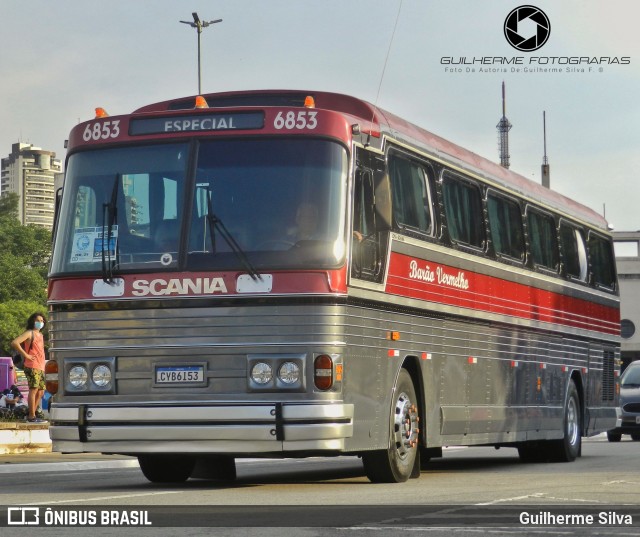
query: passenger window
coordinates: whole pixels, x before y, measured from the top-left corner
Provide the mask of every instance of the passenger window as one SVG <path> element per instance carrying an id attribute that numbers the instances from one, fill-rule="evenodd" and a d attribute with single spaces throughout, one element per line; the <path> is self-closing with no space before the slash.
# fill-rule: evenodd
<path id="1" fill-rule="evenodd" d="M 589 233 L 589 251 L 594 284 L 611 289 L 615 288 L 616 281 L 615 268 L 615 261 L 612 248 L 610 241 L 593 233 Z"/>
<path id="2" fill-rule="evenodd" d="M 560 241 L 562 260 L 564 264 L 566 276 L 577 279 L 581 281 L 586 281 L 588 269 L 587 262 L 586 248 L 583 236 L 581 231 L 575 227 L 564 222 L 561 222 L 560 229 Z"/>
<path id="3" fill-rule="evenodd" d="M 487 203 L 489 223 L 493 245 L 496 253 L 520 260 L 524 259 L 524 238 L 521 211 L 519 205 L 515 201 L 490 193 L 487 198 Z"/>
<path id="4" fill-rule="evenodd" d="M 392 186 L 393 208 L 396 227 L 416 231 L 422 234 L 433 235 L 431 208 L 431 198 L 428 186 L 427 174 L 424 168 L 417 163 L 400 157 L 396 155 L 391 155 L 389 161 L 389 170 Z"/>
<path id="5" fill-rule="evenodd" d="M 485 237 L 481 198 L 479 189 L 474 185 L 445 172 L 442 183 L 442 190 L 444 205 L 444 211 L 450 237 L 452 241 L 472 246 L 478 248 L 483 248 Z"/>
<path id="6" fill-rule="evenodd" d="M 554 220 L 552 216 L 529 209 L 527 211 L 527 223 L 529 243 L 531 257 L 534 265 L 539 267 L 543 267 L 554 271 L 558 271 L 559 257 L 556 228 Z"/>

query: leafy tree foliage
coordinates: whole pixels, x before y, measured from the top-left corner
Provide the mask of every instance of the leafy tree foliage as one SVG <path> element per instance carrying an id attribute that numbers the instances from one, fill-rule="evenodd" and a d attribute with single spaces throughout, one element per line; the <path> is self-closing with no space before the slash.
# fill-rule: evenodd
<path id="1" fill-rule="evenodd" d="M 27 317 L 36 311 L 46 313 L 47 276 L 48 266 L 51 250 L 51 231 L 34 225 L 22 226 L 18 219 L 18 194 L 10 193 L 0 197 L 0 352 L 4 357 L 11 354 L 10 341 L 25 330 Z"/>

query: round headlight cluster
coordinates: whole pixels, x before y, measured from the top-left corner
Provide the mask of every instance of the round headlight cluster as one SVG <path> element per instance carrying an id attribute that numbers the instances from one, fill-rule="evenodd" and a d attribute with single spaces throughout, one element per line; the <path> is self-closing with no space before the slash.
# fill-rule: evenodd
<path id="1" fill-rule="evenodd" d="M 95 385 L 100 387 L 104 387 L 111 383 L 112 375 L 110 368 L 105 365 L 99 365 L 95 367 L 92 373 L 92 379 Z"/>
<path id="2" fill-rule="evenodd" d="M 301 381 L 301 369 L 298 363 L 290 361 L 286 361 L 280 364 L 273 364 L 265 362 L 257 362 L 252 366 L 250 374 L 251 379 L 256 385 L 264 387 L 273 382 L 274 378 L 274 368 L 277 367 L 276 378 L 282 385 L 292 386 Z"/>
<path id="3" fill-rule="evenodd" d="M 88 376 L 88 372 L 84 366 L 75 366 L 70 369 L 69 374 L 69 381 L 72 386 L 76 388 L 79 388 L 87 384 Z"/>
<path id="4" fill-rule="evenodd" d="M 278 376 L 280 380 L 284 383 L 289 385 L 294 384 L 299 381 L 300 377 L 300 369 L 297 363 L 291 362 L 284 362 L 280 367 L 278 371 Z"/>
<path id="5" fill-rule="evenodd" d="M 84 388 L 87 384 L 89 380 L 89 374 L 87 368 L 83 365 L 75 365 L 69 371 L 68 376 L 68 380 L 71 386 L 75 388 Z M 111 370 L 107 365 L 101 364 L 94 367 L 91 373 L 91 380 L 95 386 L 102 388 L 106 387 L 112 382 L 112 374 Z"/>
<path id="6" fill-rule="evenodd" d="M 257 362 L 253 367 L 251 371 L 251 378 L 256 384 L 260 385 L 264 385 L 268 383 L 272 380 L 273 374 L 271 366 L 269 364 L 262 362 Z"/>

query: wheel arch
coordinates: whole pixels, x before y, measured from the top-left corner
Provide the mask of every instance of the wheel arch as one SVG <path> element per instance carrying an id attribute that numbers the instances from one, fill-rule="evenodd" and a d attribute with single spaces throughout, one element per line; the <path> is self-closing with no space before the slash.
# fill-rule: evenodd
<path id="1" fill-rule="evenodd" d="M 401 369 L 406 369 L 408 372 L 413 382 L 416 393 L 418 406 L 418 414 L 420 417 L 420 430 L 419 437 L 421 446 L 426 447 L 426 406 L 424 387 L 424 382 L 422 372 L 421 360 L 417 356 L 411 355 L 407 355 L 404 359 L 401 365 Z M 398 370 L 396 377 L 396 380 L 400 370 Z"/>
<path id="2" fill-rule="evenodd" d="M 586 409 L 585 392 L 584 384 L 582 376 L 579 371 L 573 371 L 569 379 L 569 381 L 573 381 L 574 384 L 578 393 L 579 402 L 580 418 L 580 435 L 584 437 L 586 413 L 585 410 Z M 567 383 L 565 399 L 568 394 L 569 382 Z"/>

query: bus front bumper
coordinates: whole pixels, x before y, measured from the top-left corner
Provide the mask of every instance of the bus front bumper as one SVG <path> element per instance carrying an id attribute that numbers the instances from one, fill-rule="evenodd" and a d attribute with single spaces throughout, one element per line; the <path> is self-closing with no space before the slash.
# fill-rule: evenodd
<path id="1" fill-rule="evenodd" d="M 50 413 L 50 434 L 54 451 L 74 453 L 81 452 L 126 453 L 217 453 L 240 454 L 290 452 L 301 451 L 343 451 L 345 440 L 353 435 L 353 404 L 321 403 L 314 404 L 288 403 L 217 405 L 142 405 L 138 404 L 114 405 L 60 403 L 52 405 Z"/>

